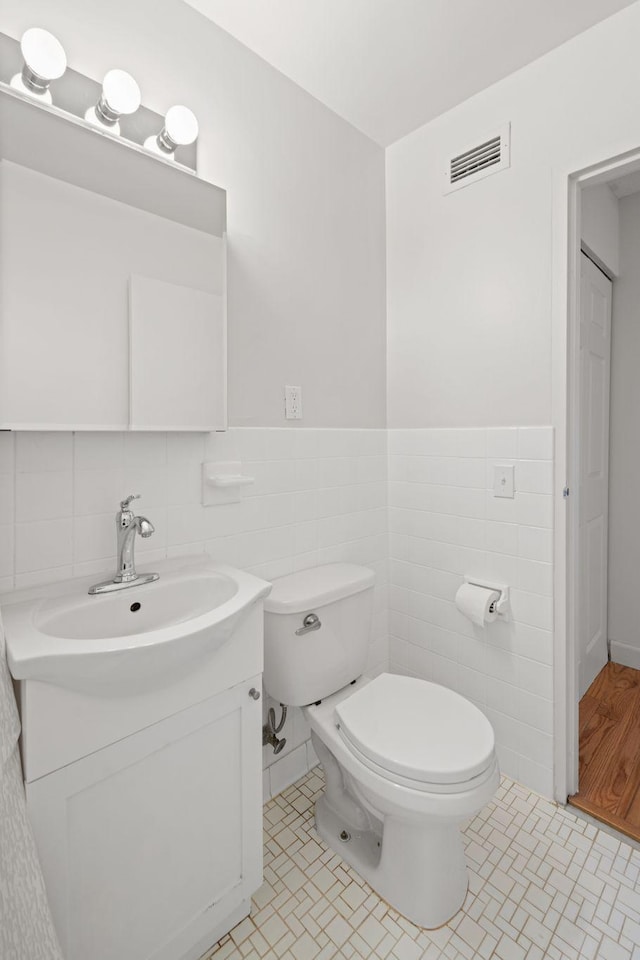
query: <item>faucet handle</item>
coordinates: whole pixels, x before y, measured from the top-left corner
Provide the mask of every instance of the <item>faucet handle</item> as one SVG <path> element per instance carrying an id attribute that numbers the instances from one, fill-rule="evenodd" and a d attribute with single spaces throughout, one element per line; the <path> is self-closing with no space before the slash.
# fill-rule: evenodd
<path id="1" fill-rule="evenodd" d="M 130 495 L 120 503 L 120 507 L 121 511 L 127 510 L 131 502 L 135 499 L 138 499 L 142 496 L 139 494 L 133 494 L 135 495 Z"/>

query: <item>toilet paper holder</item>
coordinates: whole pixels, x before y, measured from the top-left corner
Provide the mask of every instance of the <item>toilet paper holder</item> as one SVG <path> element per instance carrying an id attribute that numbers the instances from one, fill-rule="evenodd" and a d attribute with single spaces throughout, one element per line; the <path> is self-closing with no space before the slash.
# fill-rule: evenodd
<path id="1" fill-rule="evenodd" d="M 499 598 L 491 604 L 490 611 L 497 614 L 500 617 L 507 619 L 510 611 L 510 601 L 509 603 L 510 590 L 509 586 L 504 584 L 495 582 L 481 578 L 465 575 L 464 579 L 465 583 L 481 587 L 492 591 L 499 592 Z"/>

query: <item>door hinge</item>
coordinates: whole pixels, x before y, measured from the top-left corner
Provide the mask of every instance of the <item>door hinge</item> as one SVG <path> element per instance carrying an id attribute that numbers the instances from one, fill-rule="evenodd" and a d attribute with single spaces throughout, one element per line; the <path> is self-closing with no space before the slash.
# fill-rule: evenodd
<path id="1" fill-rule="evenodd" d="M 568 498 L 570 494 L 570 490 L 568 486 L 563 487 L 563 498 L 567 499 Z"/>

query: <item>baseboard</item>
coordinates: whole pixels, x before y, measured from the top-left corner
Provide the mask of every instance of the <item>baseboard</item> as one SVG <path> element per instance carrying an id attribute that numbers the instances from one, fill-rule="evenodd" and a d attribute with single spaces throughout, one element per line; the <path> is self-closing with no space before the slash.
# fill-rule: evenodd
<path id="1" fill-rule="evenodd" d="M 610 641 L 610 657 L 613 662 L 625 666 L 640 670 L 640 647 L 638 647 L 616 641 Z"/>

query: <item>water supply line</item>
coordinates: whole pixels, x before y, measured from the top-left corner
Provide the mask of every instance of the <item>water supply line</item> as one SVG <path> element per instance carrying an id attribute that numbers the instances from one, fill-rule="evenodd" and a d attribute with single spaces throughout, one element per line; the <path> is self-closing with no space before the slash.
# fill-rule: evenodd
<path id="1" fill-rule="evenodd" d="M 279 721 L 276 725 L 276 717 L 274 708 L 269 708 L 267 718 L 267 722 L 263 727 L 263 737 L 262 741 L 263 745 L 272 745 L 274 754 L 278 754 L 282 751 L 286 744 L 286 738 L 278 738 L 277 734 L 283 729 L 287 716 L 287 706 L 280 703 L 281 711 L 281 716 Z"/>

